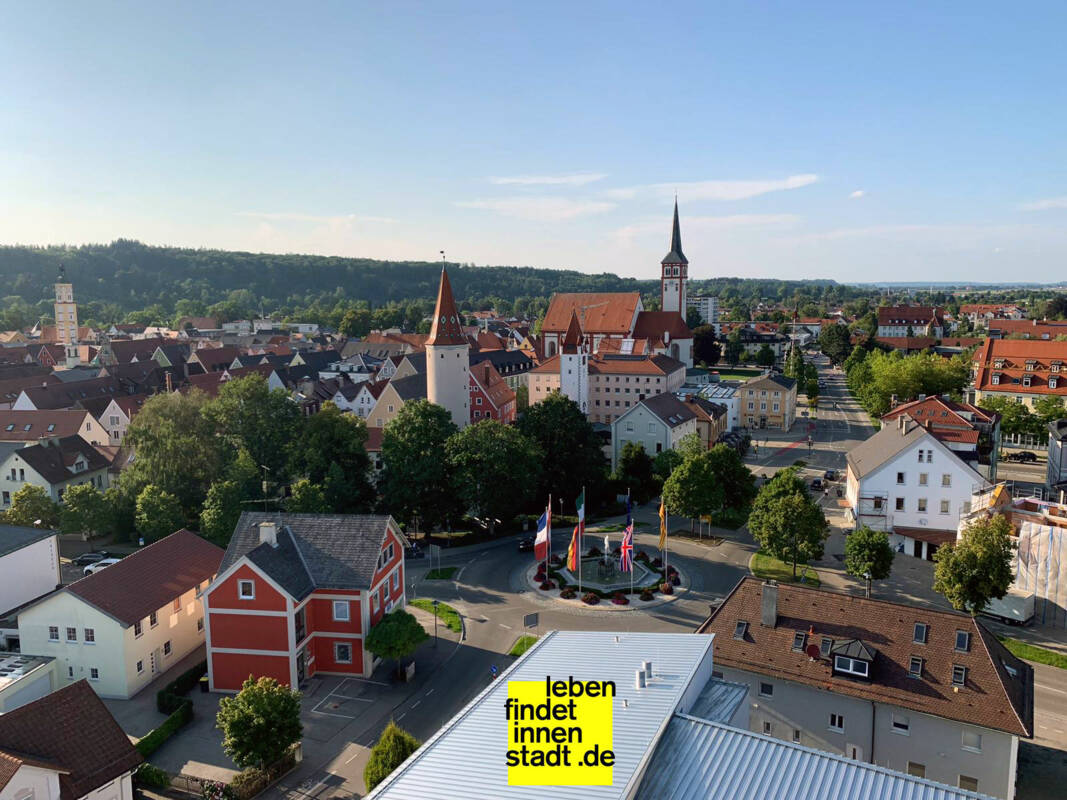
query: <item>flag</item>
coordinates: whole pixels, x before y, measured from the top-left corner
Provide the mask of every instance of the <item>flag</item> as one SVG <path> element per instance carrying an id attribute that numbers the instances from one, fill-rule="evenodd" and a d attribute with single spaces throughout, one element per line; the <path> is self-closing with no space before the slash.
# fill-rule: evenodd
<path id="1" fill-rule="evenodd" d="M 625 530 L 624 536 L 620 548 L 620 571 L 629 573 L 632 569 L 633 533 L 633 526 L 631 522 Z"/>
<path id="2" fill-rule="evenodd" d="M 659 549 L 663 551 L 666 547 L 667 527 L 665 504 L 661 498 L 661 505 L 659 510 L 660 526 Z"/>
<path id="3" fill-rule="evenodd" d="M 584 486 L 581 493 L 576 500 L 577 514 L 581 531 L 584 533 L 585 509 L 585 492 Z"/>
<path id="4" fill-rule="evenodd" d="M 575 526 L 571 541 L 568 549 L 567 566 L 572 573 L 578 569 L 578 564 L 580 556 L 580 539 L 579 526 Z"/>
<path id="5" fill-rule="evenodd" d="M 547 559 L 548 555 L 548 545 L 551 534 L 551 514 L 550 509 L 547 509 L 538 520 L 534 551 L 536 561 L 543 561 Z"/>
<path id="6" fill-rule="evenodd" d="M 626 501 L 626 525 L 629 526 L 632 522 L 632 517 L 631 498 L 628 490 Z"/>

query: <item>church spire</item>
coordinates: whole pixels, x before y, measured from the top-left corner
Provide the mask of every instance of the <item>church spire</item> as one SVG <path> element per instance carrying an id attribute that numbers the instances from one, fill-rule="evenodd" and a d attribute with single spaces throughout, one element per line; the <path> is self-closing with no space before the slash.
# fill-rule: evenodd
<path id="1" fill-rule="evenodd" d="M 434 317 L 427 345 L 461 345 L 468 343 L 463 334 L 461 318 L 456 307 L 449 279 L 446 270 L 442 268 Z"/>
<path id="2" fill-rule="evenodd" d="M 670 252 L 664 258 L 661 263 L 664 264 L 689 264 L 682 250 L 677 196 L 674 204 L 673 227 Z"/>
<path id="3" fill-rule="evenodd" d="M 568 328 L 563 339 L 561 352 L 573 354 L 578 353 L 582 346 L 583 339 L 583 335 L 576 312 L 572 308 L 572 313 Z"/>

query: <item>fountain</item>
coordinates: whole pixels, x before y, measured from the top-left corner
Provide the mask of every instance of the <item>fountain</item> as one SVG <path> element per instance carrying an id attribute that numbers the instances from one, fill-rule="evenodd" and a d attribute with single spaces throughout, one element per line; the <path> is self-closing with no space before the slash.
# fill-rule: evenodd
<path id="1" fill-rule="evenodd" d="M 620 571 L 617 557 L 606 554 L 602 556 L 589 556 L 581 558 L 581 583 L 583 588 L 596 589 L 605 593 L 622 590 L 629 590 L 631 585 L 631 573 Z M 632 584 L 635 590 L 654 585 L 660 581 L 660 575 L 636 560 L 631 563 L 634 569 Z M 559 570 L 561 579 L 569 585 L 578 585 L 578 576 L 565 567 Z"/>

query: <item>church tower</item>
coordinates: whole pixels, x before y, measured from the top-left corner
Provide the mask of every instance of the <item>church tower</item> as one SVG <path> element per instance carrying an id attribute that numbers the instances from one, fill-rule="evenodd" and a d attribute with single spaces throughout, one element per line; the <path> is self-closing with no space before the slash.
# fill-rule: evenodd
<path id="1" fill-rule="evenodd" d="M 54 313 L 55 319 L 57 344 L 64 345 L 68 366 L 79 362 L 78 348 L 78 325 L 77 306 L 74 301 L 72 284 L 67 281 L 64 265 L 60 265 L 57 280 L 54 287 L 55 293 Z"/>
<path id="2" fill-rule="evenodd" d="M 678 312 L 684 319 L 686 315 L 687 292 L 686 288 L 688 261 L 682 250 L 677 198 L 675 198 L 672 236 L 670 250 L 661 263 L 661 310 Z"/>
<path id="3" fill-rule="evenodd" d="M 560 388 L 562 393 L 578 405 L 583 414 L 588 414 L 589 397 L 588 386 L 588 356 L 584 342 L 584 337 L 576 313 L 572 309 L 572 316 L 562 343 L 560 354 Z"/>
<path id="4" fill-rule="evenodd" d="M 461 318 L 456 307 L 446 270 L 442 268 L 439 289 L 431 331 L 425 346 L 426 360 L 427 397 L 429 401 L 441 406 L 450 412 L 453 421 L 461 430 L 470 423 L 469 343 L 462 331 Z"/>

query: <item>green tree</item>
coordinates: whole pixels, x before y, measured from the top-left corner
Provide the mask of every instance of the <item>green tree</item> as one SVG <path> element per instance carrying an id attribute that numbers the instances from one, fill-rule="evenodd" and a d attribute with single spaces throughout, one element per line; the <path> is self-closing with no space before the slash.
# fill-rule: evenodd
<path id="1" fill-rule="evenodd" d="M 866 597 L 871 597 L 871 580 L 884 580 L 890 575 L 895 552 L 890 544 L 888 534 L 883 531 L 877 531 L 865 526 L 863 526 L 847 535 L 845 546 L 845 567 L 847 574 L 866 580 Z"/>
<path id="2" fill-rule="evenodd" d="M 956 610 L 965 611 L 973 616 L 982 612 L 990 600 L 1004 597 L 1013 581 L 1012 566 L 1015 543 L 1012 538 L 1010 522 L 1002 514 L 991 518 L 977 520 L 966 527 L 957 543 L 940 546 L 935 555 L 935 572 L 934 589 L 945 596 Z"/>
<path id="3" fill-rule="evenodd" d="M 759 348 L 755 356 L 755 363 L 759 365 L 768 367 L 773 366 L 776 360 L 775 354 L 768 344 L 764 343 Z"/>
<path id="4" fill-rule="evenodd" d="M 817 401 L 819 394 L 818 378 L 808 378 L 804 384 L 804 391 L 810 402 Z"/>
<path id="5" fill-rule="evenodd" d="M 366 336 L 372 328 L 372 319 L 370 310 L 366 308 L 361 307 L 349 309 L 343 316 L 338 330 L 346 336 L 353 338 L 360 338 Z"/>
<path id="6" fill-rule="evenodd" d="M 775 557 L 792 565 L 795 580 L 797 563 L 804 564 L 822 557 L 829 526 L 822 509 L 809 495 L 803 482 L 793 469 L 782 471 L 761 488 L 755 499 L 748 521 L 748 528 L 761 547 Z"/>
<path id="7" fill-rule="evenodd" d="M 686 325 L 691 329 L 695 329 L 703 324 L 703 320 L 698 309 L 694 307 L 687 307 L 685 315 Z"/>
<path id="8" fill-rule="evenodd" d="M 458 516 L 461 510 L 457 504 L 455 483 L 445 453 L 448 439 L 457 429 L 447 410 L 426 400 L 406 402 L 395 418 L 385 426 L 382 445 L 383 472 L 380 483 L 385 511 L 407 523 L 417 517 L 423 530 L 432 531 L 436 525 Z"/>
<path id="9" fill-rule="evenodd" d="M 5 524 L 23 527 L 38 527 L 56 530 L 60 525 L 60 509 L 43 488 L 26 483 L 12 495 L 10 508 L 2 515 Z"/>
<path id="10" fill-rule="evenodd" d="M 290 513 L 327 513 L 333 511 L 327 500 L 325 492 L 321 486 L 313 483 L 306 478 L 302 478 L 293 484 L 291 488 L 291 496 L 284 501 L 286 511 Z"/>
<path id="11" fill-rule="evenodd" d="M 386 778 L 421 746 L 417 739 L 390 720 L 372 749 L 368 762 L 364 769 L 363 778 L 368 793 Z"/>
<path id="12" fill-rule="evenodd" d="M 366 649 L 378 658 L 396 660 L 398 676 L 401 670 L 401 661 L 414 653 L 422 642 L 428 640 L 429 636 L 415 617 L 405 610 L 399 609 L 386 614 L 367 634 L 364 644 Z"/>
<path id="13" fill-rule="evenodd" d="M 698 457 L 705 452 L 706 448 L 698 433 L 693 432 L 682 436 L 673 448 L 684 460 L 690 458 Z"/>
<path id="14" fill-rule="evenodd" d="M 713 447 L 701 456 L 709 462 L 716 483 L 723 489 L 723 505 L 728 508 L 741 509 L 748 505 L 756 494 L 755 477 L 744 463 L 740 454 L 733 448 L 723 443 Z"/>
<path id="15" fill-rule="evenodd" d="M 250 499 L 239 482 L 232 480 L 222 480 L 210 485 L 200 516 L 200 529 L 205 537 L 219 543 L 228 542 L 235 528 L 240 514 L 252 505 L 244 501 Z"/>
<path id="16" fill-rule="evenodd" d="M 303 731 L 300 716 L 300 693 L 287 687 L 270 677 L 255 678 L 250 675 L 236 696 L 220 698 L 215 726 L 223 732 L 223 750 L 239 768 L 254 768 L 263 769 L 279 761 L 290 747 L 300 740 Z"/>
<path id="17" fill-rule="evenodd" d="M 693 356 L 695 361 L 711 367 L 717 364 L 721 355 L 721 347 L 717 339 L 714 326 L 710 325 L 701 325 L 693 329 Z"/>
<path id="18" fill-rule="evenodd" d="M 175 532 L 183 526 L 185 517 L 180 503 L 175 496 L 155 485 L 149 483 L 141 491 L 136 498 L 135 526 L 138 533 L 149 543 Z"/>
<path id="19" fill-rule="evenodd" d="M 1063 398 L 1056 395 L 1044 395 L 1034 401 L 1033 413 L 1040 421 L 1042 428 L 1046 428 L 1049 423 L 1054 422 L 1067 416 L 1067 410 L 1065 410 Z"/>
<path id="20" fill-rule="evenodd" d="M 529 406 L 529 390 L 527 386 L 521 385 L 515 390 L 516 398 L 516 411 L 520 413 L 525 411 Z"/>
<path id="21" fill-rule="evenodd" d="M 595 500 L 601 492 L 607 475 L 607 465 L 603 452 L 603 443 L 576 404 L 558 391 L 550 393 L 544 401 L 530 407 L 517 426 L 524 436 L 536 443 L 543 454 L 542 471 L 535 496 L 539 499 L 552 495 L 553 499 L 563 498 L 565 503 L 573 501 L 585 486 L 587 491 L 587 501 Z"/>
<path id="22" fill-rule="evenodd" d="M 330 510 L 336 513 L 357 513 L 369 510 L 375 494 L 369 480 L 370 462 L 365 447 L 368 435 L 365 421 L 356 415 L 343 413 L 334 403 L 326 402 L 318 413 L 311 416 L 304 421 L 293 447 L 292 474 L 307 478 L 312 484 L 325 485 L 330 480 L 329 492 Z"/>
<path id="23" fill-rule="evenodd" d="M 852 351 L 851 336 L 847 326 L 839 324 L 830 324 L 823 327 L 818 340 L 821 352 L 829 358 L 835 364 L 841 364 L 846 361 Z"/>
<path id="24" fill-rule="evenodd" d="M 485 419 L 450 436 L 446 446 L 446 455 L 451 466 L 459 496 L 472 516 L 486 521 L 490 537 L 494 535 L 497 522 L 508 522 L 530 500 L 540 473 L 542 454 L 538 446 L 513 426 L 509 426 L 493 419 Z"/>
<path id="25" fill-rule="evenodd" d="M 1040 433 L 1044 426 L 1041 419 L 1032 414 L 1025 404 L 1014 402 L 1005 397 L 987 396 L 980 401 L 980 407 L 985 410 L 998 413 L 1001 418 L 1001 430 L 1007 434 Z"/>
<path id="26" fill-rule="evenodd" d="M 666 481 L 672 473 L 683 461 L 683 457 L 674 449 L 669 449 L 661 452 L 656 455 L 653 460 L 653 471 L 655 475 L 661 482 Z"/>
<path id="27" fill-rule="evenodd" d="M 741 359 L 744 352 L 744 346 L 741 340 L 741 328 L 735 328 L 727 337 L 725 345 L 723 349 L 723 358 L 731 365 L 737 365 Z"/>
<path id="28" fill-rule="evenodd" d="M 634 502 L 638 505 L 642 505 L 652 499 L 657 492 L 657 483 L 653 469 L 653 460 L 647 453 L 641 443 L 628 441 L 623 446 L 613 478 L 621 485 L 630 491 Z"/>
<path id="29" fill-rule="evenodd" d="M 105 496 L 93 485 L 88 483 L 69 487 L 63 493 L 63 504 L 60 510 L 60 528 L 63 533 L 72 534 L 80 534 L 87 538 L 93 535 L 108 532 L 112 518 L 111 510 Z"/>
<path id="30" fill-rule="evenodd" d="M 691 531 L 695 531 L 696 519 L 705 515 L 709 515 L 722 508 L 724 501 L 724 490 L 717 480 L 710 461 L 703 453 L 695 457 L 686 458 L 671 474 L 663 484 L 662 496 L 664 504 L 669 511 L 681 514 L 691 519 Z"/>
<path id="31" fill-rule="evenodd" d="M 286 478 L 291 445 L 303 420 L 299 409 L 284 389 L 269 389 L 266 379 L 256 374 L 224 382 L 217 397 L 204 410 L 208 418 L 213 421 L 221 438 L 233 448 L 247 452 L 255 464 L 267 468 L 271 481 L 282 482 Z"/>

